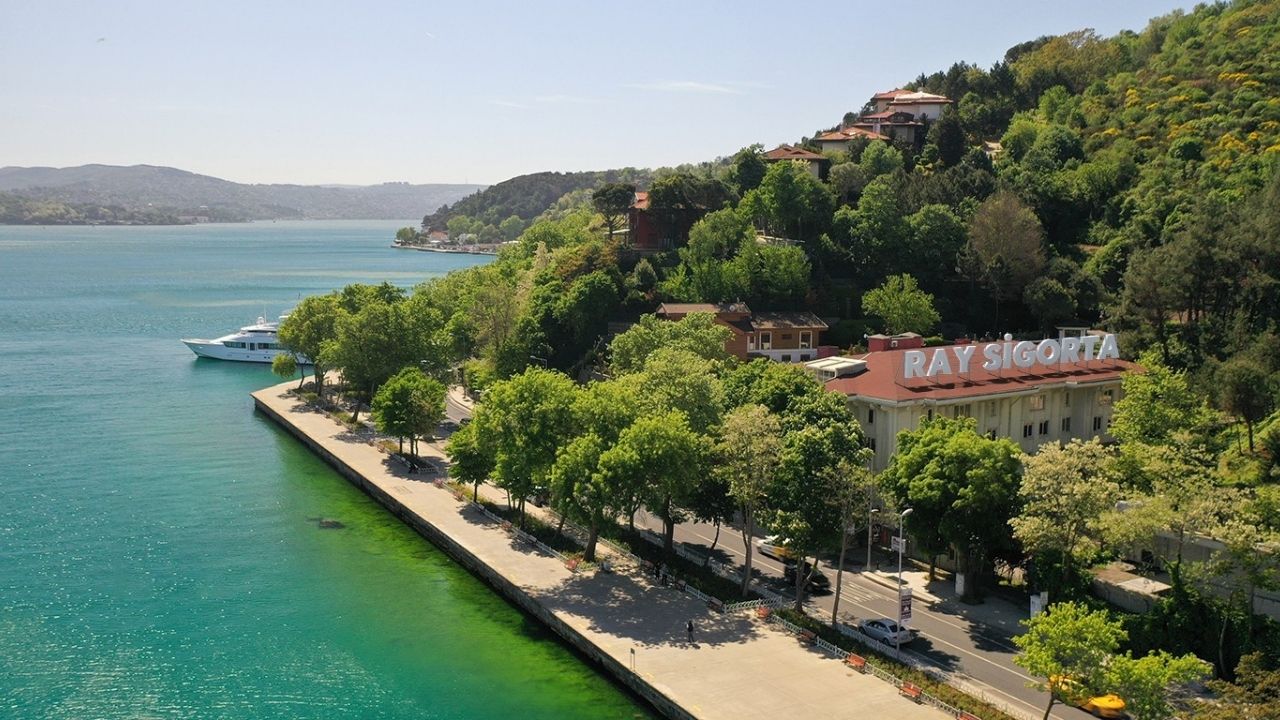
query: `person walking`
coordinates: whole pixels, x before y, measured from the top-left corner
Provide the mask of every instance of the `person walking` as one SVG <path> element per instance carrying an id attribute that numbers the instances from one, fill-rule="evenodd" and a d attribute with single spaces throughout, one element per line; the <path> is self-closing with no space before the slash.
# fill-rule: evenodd
<path id="1" fill-rule="evenodd" d="M 694 639 L 694 623 L 692 619 L 687 621 L 686 626 L 688 640 L 691 644 Z"/>

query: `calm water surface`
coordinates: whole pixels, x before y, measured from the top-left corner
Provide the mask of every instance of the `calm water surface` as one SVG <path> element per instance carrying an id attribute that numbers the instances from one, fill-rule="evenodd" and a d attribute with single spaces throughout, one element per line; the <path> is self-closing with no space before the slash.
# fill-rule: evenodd
<path id="1" fill-rule="evenodd" d="M 355 282 L 390 281 L 405 287 L 483 258 L 399 251 L 387 247 L 398 222 L 350 222 L 201 226 L 177 228 L 0 228 L 0 718 L 650 718 L 646 710 L 421 538 L 402 526 L 253 410 L 247 393 L 275 382 L 267 367 L 196 359 L 177 338 L 222 335 L 262 315 L 277 316 L 303 296 Z M 322 516 L 341 519 L 344 530 L 320 530 L 312 519 Z"/>

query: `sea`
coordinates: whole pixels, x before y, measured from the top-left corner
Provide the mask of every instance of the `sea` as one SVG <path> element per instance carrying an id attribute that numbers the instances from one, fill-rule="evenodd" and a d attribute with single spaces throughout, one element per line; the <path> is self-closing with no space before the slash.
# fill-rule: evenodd
<path id="1" fill-rule="evenodd" d="M 303 719 L 651 718 L 651 711 L 426 541 L 405 527 L 254 410 L 248 393 L 278 382 L 267 366 L 197 359 L 178 339 L 216 336 L 288 311 L 303 297 L 355 283 L 389 282 L 405 287 L 490 258 L 399 250 L 389 247 L 395 230 L 409 222 L 347 221 L 144 227 L 0 227 L 0 719 Z M 339 529 L 320 528 L 319 517 L 340 520 Z"/>

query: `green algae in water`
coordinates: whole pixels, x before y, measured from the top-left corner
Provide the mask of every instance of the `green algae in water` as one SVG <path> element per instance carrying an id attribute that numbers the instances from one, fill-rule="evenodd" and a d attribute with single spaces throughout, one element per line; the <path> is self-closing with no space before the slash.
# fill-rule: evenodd
<path id="1" fill-rule="evenodd" d="M 648 710 L 436 549 L 396 520 L 265 419 L 254 414 L 248 392 L 275 382 L 266 367 L 195 360 L 177 338 L 224 333 L 264 313 L 281 313 L 301 296 L 354 282 L 390 280 L 404 286 L 480 259 L 387 249 L 397 223 L 284 223 L 186 228 L 0 228 L 0 495 L 0 718 L 651 718 Z M 343 528 L 319 529 L 317 517 L 338 519 Z"/>

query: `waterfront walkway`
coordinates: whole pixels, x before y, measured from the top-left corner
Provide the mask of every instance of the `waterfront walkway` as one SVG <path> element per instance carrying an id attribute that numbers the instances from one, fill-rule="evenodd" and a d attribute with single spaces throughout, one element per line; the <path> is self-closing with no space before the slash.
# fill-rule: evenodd
<path id="1" fill-rule="evenodd" d="M 517 543 L 510 534 L 469 505 L 421 476 L 408 474 L 386 454 L 321 413 L 311 410 L 286 394 L 293 384 L 286 383 L 254 393 L 255 399 L 374 486 L 445 535 L 484 565 L 535 601 L 606 657 L 615 673 L 633 672 L 651 689 L 695 718 L 734 720 L 795 717 L 866 719 L 939 720 L 948 715 L 900 696 L 894 685 L 858 672 L 745 613 L 724 615 L 713 613 L 694 598 L 670 588 L 657 587 L 641 576 L 623 573 L 572 573 L 558 559 Z M 696 626 L 693 642 L 687 640 L 685 623 L 692 619 Z M 435 451 L 423 443 L 424 453 Z"/>

